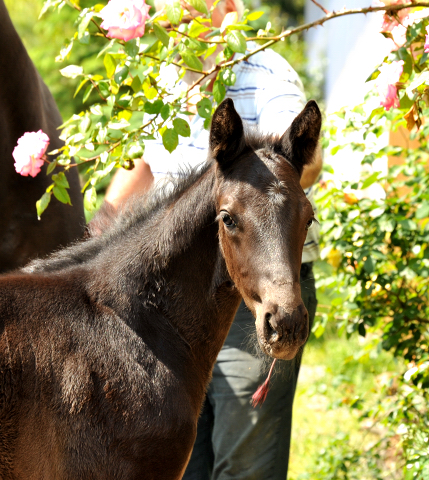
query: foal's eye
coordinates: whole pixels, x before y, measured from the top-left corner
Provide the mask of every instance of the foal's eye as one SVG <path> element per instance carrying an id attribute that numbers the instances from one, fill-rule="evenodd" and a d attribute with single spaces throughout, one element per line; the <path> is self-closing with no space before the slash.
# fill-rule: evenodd
<path id="1" fill-rule="evenodd" d="M 230 229 L 234 228 L 236 225 L 236 224 L 231 216 L 231 215 L 224 211 L 222 213 L 221 211 L 221 216 L 222 220 L 226 227 L 227 227 Z"/>
<path id="2" fill-rule="evenodd" d="M 307 223 L 305 228 L 308 230 L 311 226 L 313 223 L 314 219 L 312 217 Z"/>

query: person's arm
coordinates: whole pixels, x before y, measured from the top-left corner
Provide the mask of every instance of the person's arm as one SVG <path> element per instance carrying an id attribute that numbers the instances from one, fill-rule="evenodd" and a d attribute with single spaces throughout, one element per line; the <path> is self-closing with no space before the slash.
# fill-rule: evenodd
<path id="1" fill-rule="evenodd" d="M 116 209 L 132 195 L 141 195 L 148 191 L 152 186 L 154 179 L 150 166 L 142 159 L 135 160 L 135 167 L 131 170 L 119 169 L 114 176 L 106 192 L 105 201 Z"/>
<path id="2" fill-rule="evenodd" d="M 313 163 L 304 166 L 304 167 L 300 182 L 303 189 L 306 189 L 316 183 L 321 172 L 323 163 L 322 156 L 322 150 L 320 144 L 319 144 L 315 153 L 315 157 Z"/>

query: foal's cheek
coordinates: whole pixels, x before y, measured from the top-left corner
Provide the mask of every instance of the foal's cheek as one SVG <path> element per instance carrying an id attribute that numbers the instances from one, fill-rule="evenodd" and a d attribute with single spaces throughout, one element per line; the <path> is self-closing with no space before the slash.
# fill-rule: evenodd
<path id="1" fill-rule="evenodd" d="M 237 261 L 237 257 L 239 256 L 239 240 L 232 238 L 225 230 L 221 224 L 219 233 L 220 243 L 222 251 L 228 271 L 231 278 L 238 288 L 240 289 L 240 267 Z"/>

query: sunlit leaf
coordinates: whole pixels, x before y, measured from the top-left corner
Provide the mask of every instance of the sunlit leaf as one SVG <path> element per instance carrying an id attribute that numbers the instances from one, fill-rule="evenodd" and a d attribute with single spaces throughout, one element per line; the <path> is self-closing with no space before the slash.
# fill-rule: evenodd
<path id="1" fill-rule="evenodd" d="M 175 150 L 178 144 L 178 134 L 174 129 L 168 128 L 164 131 L 164 132 L 162 136 L 163 145 L 170 153 Z"/>
<path id="2" fill-rule="evenodd" d="M 103 61 L 106 71 L 107 77 L 110 78 L 114 75 L 116 67 L 116 61 L 112 55 L 108 54 L 106 54 Z"/>
<path id="3" fill-rule="evenodd" d="M 154 23 L 154 32 L 156 36 L 161 42 L 165 47 L 168 47 L 170 39 L 170 38 L 167 32 L 163 27 L 156 23 Z"/>
<path id="4" fill-rule="evenodd" d="M 187 121 L 183 119 L 179 118 L 175 118 L 173 121 L 174 130 L 180 135 L 184 137 L 189 137 L 191 133 L 190 127 Z"/>
<path id="5" fill-rule="evenodd" d="M 187 0 L 187 4 L 188 3 L 199 12 L 204 14 L 208 14 L 209 13 L 206 2 L 205 0 Z"/>
<path id="6" fill-rule="evenodd" d="M 197 105 L 197 110 L 199 115 L 203 118 L 209 118 L 211 117 L 212 105 L 211 101 L 207 98 L 204 98 L 198 102 Z"/>
<path id="7" fill-rule="evenodd" d="M 201 71 L 203 70 L 203 65 L 200 59 L 190 50 L 185 50 L 181 52 L 180 53 L 180 54 L 186 64 L 190 67 L 196 70 Z"/>
<path id="8" fill-rule="evenodd" d="M 69 78 L 75 78 L 78 76 L 83 74 L 83 67 L 76 65 L 70 65 L 60 70 L 60 72 L 64 77 Z"/>
<path id="9" fill-rule="evenodd" d="M 166 6 L 166 11 L 167 17 L 170 21 L 171 23 L 175 25 L 179 24 L 182 19 L 183 13 L 183 11 L 180 5 L 180 1 L 176 0 L 172 1 L 169 1 Z"/>
<path id="10" fill-rule="evenodd" d="M 84 206 L 86 210 L 90 211 L 94 211 L 96 207 L 97 195 L 96 188 L 93 186 L 89 187 L 91 188 L 87 188 L 84 194 Z"/>
<path id="11" fill-rule="evenodd" d="M 71 205 L 71 202 L 70 197 L 67 190 L 63 187 L 56 185 L 53 188 L 53 193 L 56 198 L 62 203 Z"/>
<path id="12" fill-rule="evenodd" d="M 226 30 L 228 26 L 235 24 L 238 22 L 238 13 L 235 11 L 226 14 L 223 20 L 220 28 L 220 32 L 222 33 Z"/>
<path id="13" fill-rule="evenodd" d="M 36 202 L 36 206 L 38 218 L 40 221 L 42 213 L 46 210 L 46 209 L 50 202 L 51 198 L 51 193 L 47 192 L 45 192 L 40 199 Z"/>
<path id="14" fill-rule="evenodd" d="M 247 47 L 247 43 L 245 38 L 241 32 L 239 31 L 230 31 L 226 37 L 226 40 L 228 45 L 234 52 L 241 53 L 245 54 Z"/>
<path id="15" fill-rule="evenodd" d="M 254 11 L 256 12 L 252 12 L 247 15 L 247 20 L 250 21 L 255 21 L 259 19 L 263 14 L 264 16 L 264 12 L 258 11 Z"/>

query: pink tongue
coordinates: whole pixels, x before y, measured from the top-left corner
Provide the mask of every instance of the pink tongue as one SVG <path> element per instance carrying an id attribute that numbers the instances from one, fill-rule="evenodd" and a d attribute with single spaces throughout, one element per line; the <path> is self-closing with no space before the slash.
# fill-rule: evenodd
<path id="1" fill-rule="evenodd" d="M 274 359 L 272 364 L 268 375 L 267 378 L 263 384 L 259 386 L 259 387 L 252 397 L 252 406 L 255 407 L 258 405 L 262 405 L 266 398 L 269 390 L 269 385 L 271 376 L 273 372 L 274 366 L 276 362 L 276 359 Z"/>

